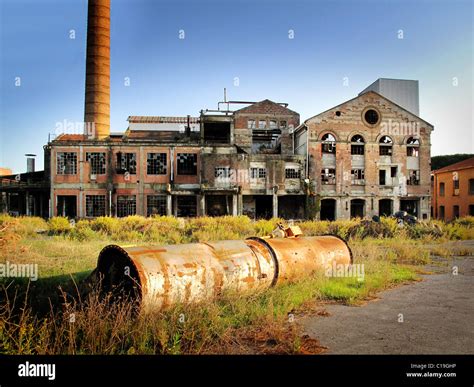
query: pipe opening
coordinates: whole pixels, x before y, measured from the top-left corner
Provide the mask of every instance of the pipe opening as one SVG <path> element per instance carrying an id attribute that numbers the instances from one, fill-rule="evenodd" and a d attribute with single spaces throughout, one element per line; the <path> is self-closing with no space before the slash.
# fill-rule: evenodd
<path id="1" fill-rule="evenodd" d="M 112 245 L 104 248 L 99 255 L 98 264 L 98 271 L 100 283 L 100 291 L 102 296 L 110 295 L 112 302 L 123 300 L 132 301 L 138 305 L 142 297 L 141 283 L 138 271 L 135 265 L 129 256 L 127 252 L 118 246 Z"/>

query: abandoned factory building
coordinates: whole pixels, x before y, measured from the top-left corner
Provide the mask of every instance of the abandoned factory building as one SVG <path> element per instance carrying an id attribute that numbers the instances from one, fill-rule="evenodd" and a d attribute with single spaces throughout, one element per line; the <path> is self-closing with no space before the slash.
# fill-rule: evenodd
<path id="1" fill-rule="evenodd" d="M 51 179 L 51 199 L 54 204 L 53 215 L 62 215 L 72 217 L 93 217 L 107 215 L 125 216 L 137 214 L 142 215 L 173 215 L 183 217 L 207 215 L 236 215 L 243 214 L 253 217 L 265 217 L 280 216 L 287 218 L 303 218 L 305 213 L 304 188 L 302 182 L 304 178 L 305 155 L 294 155 L 292 129 L 299 125 L 299 115 L 281 104 L 265 100 L 234 111 L 203 111 L 199 117 L 129 117 L 129 128 L 124 134 L 116 135 L 112 134 L 103 139 L 89 138 L 85 135 L 61 135 L 49 143 Z"/>
<path id="2" fill-rule="evenodd" d="M 354 98 L 300 123 L 300 114 L 288 108 L 288 104 L 265 100 L 258 102 L 223 100 L 216 110 L 204 110 L 196 117 L 129 116 L 127 130 L 123 133 L 110 132 L 110 0 L 89 0 L 88 11 L 84 121 L 87 130 L 82 134 L 63 133 L 57 136 L 44 147 L 45 171 L 12 176 L 2 176 L 0 188 L 2 210 L 17 214 L 87 218 L 107 215 L 120 217 L 137 214 L 147 216 L 156 214 L 189 217 L 207 215 L 247 215 L 252 218 L 327 219 L 389 215 L 402 210 L 424 219 L 429 217 L 430 201 L 430 136 L 433 126 L 418 117 L 418 81 L 380 79 Z"/>

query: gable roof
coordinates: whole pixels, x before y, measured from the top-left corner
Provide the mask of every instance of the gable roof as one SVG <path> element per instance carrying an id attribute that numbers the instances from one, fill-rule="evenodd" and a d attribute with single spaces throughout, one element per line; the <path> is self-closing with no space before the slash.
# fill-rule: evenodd
<path id="1" fill-rule="evenodd" d="M 444 167 L 437 170 L 433 171 L 435 174 L 440 173 L 459 170 L 461 169 L 474 168 L 474 157 L 467 159 L 461 161 Z"/>
<path id="2" fill-rule="evenodd" d="M 274 102 L 268 99 L 266 99 L 235 111 L 234 113 L 257 114 L 282 115 L 300 115 L 296 111 L 291 110 L 279 103 Z"/>
<path id="3" fill-rule="evenodd" d="M 368 90 L 368 91 L 358 95 L 355 97 L 342 103 L 313 116 L 305 120 L 304 123 L 305 124 L 310 120 L 315 118 L 326 113 L 343 105 L 349 103 L 370 93 L 372 93 L 394 105 L 409 115 L 414 117 L 422 121 L 429 126 L 434 130 L 434 126 L 430 123 L 418 116 L 399 105 L 386 97 L 372 90 Z"/>

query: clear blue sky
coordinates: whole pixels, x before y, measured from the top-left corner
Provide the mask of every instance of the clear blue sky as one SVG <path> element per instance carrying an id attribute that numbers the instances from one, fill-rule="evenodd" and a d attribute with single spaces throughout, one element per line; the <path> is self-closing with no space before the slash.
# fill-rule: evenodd
<path id="1" fill-rule="evenodd" d="M 291 108 L 299 112 L 303 120 L 353 97 L 378 77 L 416 79 L 420 81 L 420 116 L 435 125 L 432 151 L 433 155 L 474 151 L 473 120 L 473 2 L 456 0 L 436 1 L 289 1 L 252 0 L 238 1 L 162 1 L 112 0 L 111 23 L 111 131 L 124 131 L 127 126 L 126 118 L 130 115 L 197 115 L 201 108 L 215 108 L 226 86 L 230 99 L 255 100 L 269 99 L 289 103 Z M 42 169 L 43 146 L 58 122 L 81 122 L 83 118 L 85 58 L 86 1 L 1 0 L 1 54 L 0 165 L 21 173 L 26 168 L 25 153 L 38 153 L 37 166 Z M 184 30 L 186 39 L 179 39 L 179 30 Z M 21 77 L 21 86 L 15 86 L 15 77 Z M 124 86 L 124 77 L 130 77 L 130 86 Z M 398 30 L 403 30 L 404 39 L 398 39 Z M 75 30 L 75 39 L 70 39 L 70 30 Z M 289 30 L 294 30 L 294 39 L 289 39 Z M 239 77 L 239 86 L 234 85 L 234 77 Z M 458 79 L 458 86 L 453 86 L 453 77 Z M 348 76 L 349 86 L 342 84 Z"/>

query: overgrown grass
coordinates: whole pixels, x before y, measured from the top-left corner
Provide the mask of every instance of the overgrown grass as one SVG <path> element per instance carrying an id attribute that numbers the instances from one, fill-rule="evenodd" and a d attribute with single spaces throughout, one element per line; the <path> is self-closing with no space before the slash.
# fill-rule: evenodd
<path id="1" fill-rule="evenodd" d="M 104 217 L 91 220 L 81 220 L 72 227 L 66 219 L 56 217 L 48 222 L 38 218 L 16 218 L 0 215 L 0 262 L 38 263 L 40 279 L 36 282 L 2 279 L 0 283 L 5 289 L 0 295 L 0 353 L 19 354 L 138 354 L 261 353 L 305 353 L 318 351 L 316 342 L 308 349 L 308 343 L 302 339 L 298 323 L 300 312 L 311 310 L 320 300 L 355 304 L 373 297 L 377 292 L 404 282 L 416 280 L 421 266 L 429 263 L 431 254 L 448 256 L 452 248 L 445 248 L 435 242 L 473 238 L 474 218 L 466 218 L 447 224 L 435 221 L 400 228 L 393 219 L 384 219 L 379 223 L 358 220 L 329 222 L 306 221 L 299 224 L 306 235 L 336 234 L 349 240 L 355 263 L 364 265 L 365 278 L 330 278 L 321 273 L 315 273 L 295 283 L 285 284 L 254 295 L 226 294 L 221 298 L 193 305 L 177 305 L 166 311 L 136 315 L 130 302 L 111 304 L 92 293 L 85 299 L 80 292 L 80 283 L 95 267 L 99 251 L 109 243 L 166 244 L 245 238 L 252 235 L 268 235 L 275 227 L 279 219 L 252 221 L 246 217 L 197 218 L 186 220 L 169 217 L 144 218 L 136 216 L 120 219 Z M 462 250 L 465 255 L 473 252 Z"/>

